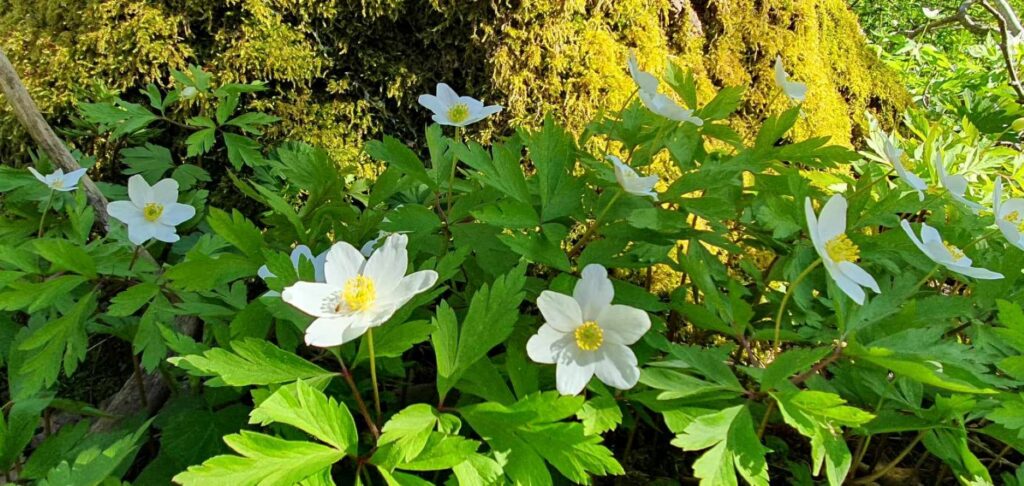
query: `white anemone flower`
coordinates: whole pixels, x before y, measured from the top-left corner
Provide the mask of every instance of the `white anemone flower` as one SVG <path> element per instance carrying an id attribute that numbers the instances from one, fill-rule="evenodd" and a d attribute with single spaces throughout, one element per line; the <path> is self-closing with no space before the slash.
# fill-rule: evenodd
<path id="1" fill-rule="evenodd" d="M 292 251 L 290 255 L 290 259 L 297 272 L 299 270 L 302 258 L 310 262 L 314 269 L 314 282 L 325 282 L 324 274 L 324 270 L 326 258 L 328 252 L 325 251 L 314 257 L 310 248 L 305 245 L 298 245 Z M 257 274 L 261 279 L 266 280 L 269 278 L 276 277 L 265 264 L 258 269 Z M 264 295 L 271 296 L 276 296 L 281 295 L 275 291 L 269 291 Z"/>
<path id="2" fill-rule="evenodd" d="M 432 119 L 439 124 L 460 127 L 464 127 L 482 120 L 501 111 L 502 107 L 498 105 L 485 106 L 481 101 L 467 96 L 460 96 L 450 87 L 443 82 L 436 85 L 436 95 L 423 94 L 417 99 L 420 104 L 433 112 Z"/>
<path id="3" fill-rule="evenodd" d="M 438 274 L 432 270 L 424 270 L 405 275 L 408 267 L 407 236 L 399 234 L 388 236 L 383 244 L 367 259 L 353 246 L 346 242 L 335 243 L 327 253 L 325 267 L 325 282 L 298 282 L 284 289 L 282 299 L 303 312 L 317 318 L 305 331 L 305 343 L 319 347 L 332 347 L 354 340 L 371 328 L 382 325 L 415 296 L 427 290 L 437 282 Z"/>
<path id="4" fill-rule="evenodd" d="M 172 179 L 164 179 L 150 186 L 141 175 L 133 175 L 128 182 L 129 201 L 116 201 L 109 204 L 107 210 L 109 215 L 127 225 L 129 241 L 140 246 L 151 238 L 168 243 L 173 243 L 179 240 L 175 227 L 191 219 L 196 213 L 195 208 L 189 205 L 177 203 L 178 193 L 178 182 Z"/>
<path id="5" fill-rule="evenodd" d="M 781 56 L 777 56 L 774 65 L 774 76 L 776 85 L 791 99 L 798 102 L 804 102 L 808 91 L 808 86 L 804 83 L 793 81 L 785 70 Z"/>
<path id="6" fill-rule="evenodd" d="M 614 294 L 612 283 L 608 278 L 606 268 L 592 263 L 583 269 L 582 278 L 576 285 L 572 297 L 551 291 L 543 291 L 536 301 L 545 322 L 527 342 L 527 353 L 534 362 L 556 365 L 556 387 L 562 395 L 576 395 L 584 389 L 594 375 L 607 385 L 624 390 L 634 387 L 640 375 L 637 359 L 629 346 L 639 340 L 651 325 L 649 316 L 643 311 L 629 306 L 611 304 Z"/>
<path id="7" fill-rule="evenodd" d="M 892 164 L 900 179 L 904 181 L 914 190 L 919 194 L 919 200 L 923 201 L 925 197 L 924 192 L 928 189 L 928 185 L 925 180 L 913 173 L 908 171 L 902 163 L 902 157 L 904 152 L 898 145 L 892 136 L 884 136 L 884 153 L 887 160 Z"/>
<path id="8" fill-rule="evenodd" d="M 997 179 L 993 195 L 993 210 L 996 224 L 1003 235 L 1010 243 L 1020 249 L 1024 250 L 1024 199 L 1018 198 L 1011 198 L 1004 202 L 1002 200 L 1002 179 Z"/>
<path id="9" fill-rule="evenodd" d="M 682 107 L 666 95 L 658 92 L 659 81 L 650 73 L 640 70 L 635 55 L 631 53 L 628 62 L 628 66 L 631 76 L 638 88 L 638 95 L 643 103 L 651 112 L 672 120 L 691 123 L 697 126 L 703 126 L 703 120 L 693 115 L 693 111 Z"/>
<path id="10" fill-rule="evenodd" d="M 45 176 L 32 167 L 27 168 L 35 177 L 35 178 L 54 191 L 68 192 L 76 189 L 79 181 L 86 171 L 85 168 L 78 169 L 65 174 L 61 168 L 56 169 L 55 171 Z"/>
<path id="11" fill-rule="evenodd" d="M 639 196 L 650 197 L 656 202 L 658 199 L 658 195 L 654 188 L 659 179 L 657 175 L 642 177 L 632 168 L 624 163 L 617 157 L 613 155 L 609 155 L 605 158 L 613 163 L 615 175 L 617 181 L 624 191 L 630 194 Z"/>
<path id="12" fill-rule="evenodd" d="M 901 220 L 901 226 L 918 248 L 937 264 L 941 265 L 954 272 L 978 279 L 990 280 L 1004 278 L 1002 274 L 985 269 L 973 267 L 973 261 L 964 254 L 963 250 L 943 240 L 937 230 L 924 223 L 921 224 L 920 237 L 916 236 L 908 220 Z"/>
<path id="13" fill-rule="evenodd" d="M 847 200 L 839 194 L 832 196 L 822 209 L 820 218 L 816 217 L 810 197 L 805 200 L 805 210 L 809 233 L 814 247 L 821 258 L 828 273 L 843 292 L 861 306 L 864 302 L 866 294 L 862 287 L 866 287 L 880 294 L 880 288 L 874 278 L 855 263 L 859 258 L 859 247 L 846 236 L 846 222 Z"/>
<path id="14" fill-rule="evenodd" d="M 968 188 L 969 184 L 965 176 L 961 174 L 949 174 L 946 167 L 943 155 L 936 153 L 934 163 L 936 171 L 942 184 L 953 198 L 967 206 L 972 212 L 976 213 L 982 209 L 982 205 L 973 201 L 968 200 L 965 196 L 968 192 Z"/>

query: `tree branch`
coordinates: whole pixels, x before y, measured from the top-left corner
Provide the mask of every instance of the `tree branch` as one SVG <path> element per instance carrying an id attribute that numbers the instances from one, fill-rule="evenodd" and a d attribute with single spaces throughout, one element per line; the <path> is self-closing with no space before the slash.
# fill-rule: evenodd
<path id="1" fill-rule="evenodd" d="M 909 38 L 915 38 L 929 31 L 958 25 L 963 27 L 974 34 L 983 35 L 993 30 L 971 17 L 968 12 L 971 6 L 978 2 L 978 0 L 965 0 L 958 8 L 957 13 L 946 17 L 929 22 L 924 25 L 908 31 L 905 35 Z"/>
<path id="2" fill-rule="evenodd" d="M 994 6 L 989 0 L 981 0 L 981 5 L 993 15 L 997 20 L 1001 37 L 999 45 L 1009 77 L 1009 84 L 1016 94 L 1018 103 L 1024 104 L 1024 85 L 1021 81 L 1010 47 L 1010 42 L 1017 42 L 1020 34 L 1020 20 L 1012 10 L 1007 14 L 1005 9 L 1010 8 L 1001 0 L 995 0 L 1002 5 L 998 7 Z M 1013 29 L 1017 29 L 1017 34 L 1013 34 Z"/>

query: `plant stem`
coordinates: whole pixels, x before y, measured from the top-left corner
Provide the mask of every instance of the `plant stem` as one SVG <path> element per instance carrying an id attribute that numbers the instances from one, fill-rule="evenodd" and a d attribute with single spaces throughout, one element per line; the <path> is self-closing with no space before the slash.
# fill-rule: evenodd
<path id="1" fill-rule="evenodd" d="M 595 220 L 580 238 L 571 248 L 569 252 L 569 257 L 572 258 L 578 255 L 582 250 L 585 244 L 591 239 L 593 235 L 603 222 L 604 217 L 621 196 L 624 193 L 621 191 L 617 191 L 608 203 L 598 215 Z"/>
<path id="2" fill-rule="evenodd" d="M 889 171 L 873 180 L 865 186 L 857 190 L 851 195 L 846 199 L 851 200 L 864 193 L 868 193 L 871 188 L 879 182 L 883 180 L 888 180 L 888 177 L 895 172 L 895 168 L 890 168 Z"/>
<path id="3" fill-rule="evenodd" d="M 822 263 L 822 259 L 818 258 L 809 266 L 789 285 L 778 310 L 775 321 L 773 348 L 773 353 L 777 355 L 780 351 L 781 329 L 781 321 L 785 311 L 787 304 L 798 285 L 809 276 L 810 273 Z"/>
<path id="4" fill-rule="evenodd" d="M 940 265 L 937 265 L 916 284 L 912 293 L 915 293 L 940 269 Z"/>
<path id="5" fill-rule="evenodd" d="M 143 378 L 142 371 L 138 357 L 133 350 L 132 355 L 132 362 L 134 369 L 134 378 L 141 402 L 147 411 L 149 408 L 148 400 Z"/>
<path id="6" fill-rule="evenodd" d="M 135 246 L 135 248 L 133 252 L 133 255 L 128 268 L 128 272 L 130 272 L 133 268 L 139 256 L 140 252 L 141 246 Z"/>
<path id="7" fill-rule="evenodd" d="M 454 183 L 458 161 L 458 158 L 454 156 L 454 151 L 453 153 L 452 163 L 450 173 L 447 199 L 446 219 L 448 214 L 451 214 L 452 201 L 454 190 Z M 461 144 L 463 137 L 462 128 L 456 126 L 455 133 L 455 141 Z"/>
<path id="8" fill-rule="evenodd" d="M 370 363 L 371 379 L 373 387 L 373 395 L 377 420 L 379 422 L 381 419 L 382 415 L 378 384 L 376 369 L 373 333 L 372 328 L 367 330 L 367 341 Z"/>
<path id="9" fill-rule="evenodd" d="M 358 409 L 374 438 L 378 439 L 380 435 L 379 429 L 370 414 L 361 394 L 358 389 L 349 370 L 340 356 L 336 356 L 342 371 L 341 375 L 348 385 L 357 404 Z"/>
<path id="10" fill-rule="evenodd" d="M 899 464 L 917 445 L 923 438 L 927 431 L 920 431 L 911 443 L 905 448 L 891 461 L 882 467 L 867 476 L 854 480 L 851 484 L 869 484 L 880 478 L 899 465 Z"/>
<path id="11" fill-rule="evenodd" d="M 990 231 L 980 236 L 963 247 L 962 250 L 966 250 L 978 244 L 999 232 L 998 228 Z"/>
<path id="12" fill-rule="evenodd" d="M 43 209 L 40 219 L 37 237 L 42 238 L 44 231 L 44 225 L 46 216 L 52 204 L 53 197 L 55 191 L 51 189 L 48 197 Z"/>
<path id="13" fill-rule="evenodd" d="M 763 438 L 764 434 L 770 418 L 773 413 L 776 406 L 776 402 L 773 398 L 769 403 L 767 407 L 763 418 L 758 428 L 757 434 L 759 440 Z"/>

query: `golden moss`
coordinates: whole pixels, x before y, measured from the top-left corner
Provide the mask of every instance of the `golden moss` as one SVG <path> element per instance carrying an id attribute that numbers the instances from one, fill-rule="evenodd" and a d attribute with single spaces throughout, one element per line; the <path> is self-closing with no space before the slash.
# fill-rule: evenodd
<path id="1" fill-rule="evenodd" d="M 857 137 L 864 109 L 876 109 L 882 119 L 891 119 L 907 99 L 900 87 L 867 49 L 855 17 L 841 0 L 629 0 L 614 1 L 540 0 L 489 3 L 452 0 L 363 0 L 356 2 L 305 0 L 181 0 L 173 3 L 133 0 L 0 0 L 0 42 L 22 73 L 44 111 L 57 120 L 70 114 L 76 100 L 90 98 L 108 88 L 132 94 L 146 82 L 169 83 L 168 70 L 199 63 L 220 81 L 268 80 L 272 89 L 257 104 L 285 119 L 269 136 L 289 136 L 322 145 L 343 165 L 359 160 L 361 140 L 387 132 L 409 140 L 422 139 L 421 128 L 430 119 L 414 100 L 442 80 L 461 91 L 507 107 L 507 111 L 477 129 L 482 136 L 504 131 L 511 124 L 536 124 L 548 111 L 577 131 L 602 109 L 616 109 L 634 89 L 623 64 L 630 49 L 634 49 L 645 69 L 660 72 L 667 54 L 695 73 L 702 99 L 708 100 L 722 85 L 750 86 L 736 126 L 744 134 L 767 113 L 780 110 L 785 103 L 772 83 L 771 68 L 776 54 L 782 55 L 794 77 L 811 85 L 805 120 L 798 125 L 799 135 L 828 135 L 843 144 Z M 18 132 L 11 116 L 0 110 L 0 137 L 11 141 Z M 1 152 L 17 152 L 8 143 Z"/>

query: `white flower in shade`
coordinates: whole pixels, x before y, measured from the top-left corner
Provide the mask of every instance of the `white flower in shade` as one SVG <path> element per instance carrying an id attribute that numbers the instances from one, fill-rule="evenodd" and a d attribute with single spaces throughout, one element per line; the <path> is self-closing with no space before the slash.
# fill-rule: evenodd
<path id="1" fill-rule="evenodd" d="M 774 76 L 776 85 L 791 99 L 798 102 L 804 102 L 808 89 L 805 83 L 793 81 L 785 70 L 781 56 L 777 56 L 774 66 Z"/>
<path id="2" fill-rule="evenodd" d="M 468 96 L 460 96 L 445 83 L 438 83 L 436 89 L 436 95 L 423 94 L 417 99 L 420 104 L 433 112 L 432 119 L 439 124 L 459 127 L 463 127 L 475 123 L 501 111 L 502 107 L 498 105 L 492 105 L 486 106 L 480 101 Z"/>
<path id="3" fill-rule="evenodd" d="M 178 182 L 172 179 L 164 179 L 150 186 L 141 175 L 133 175 L 128 182 L 129 201 L 116 201 L 109 204 L 107 209 L 110 216 L 128 225 L 128 235 L 130 242 L 140 246 L 151 238 L 170 243 L 178 241 L 179 237 L 176 233 L 176 226 L 189 220 L 195 215 L 195 208 L 189 205 L 177 203 L 178 191 Z"/>
<path id="4" fill-rule="evenodd" d="M 408 267 L 407 238 L 404 234 L 390 235 L 379 248 L 367 259 L 353 246 L 345 242 L 335 243 L 327 253 L 325 267 L 325 282 L 298 282 L 284 289 L 281 299 L 317 319 L 304 331 L 306 344 L 321 347 L 337 346 L 356 339 L 369 329 L 384 324 L 400 308 L 418 294 L 427 290 L 437 282 L 438 274 L 431 269 L 405 275 Z"/>
<path id="5" fill-rule="evenodd" d="M 924 192 L 929 188 L 925 180 L 913 173 L 908 171 L 902 163 L 902 157 L 904 152 L 897 144 L 893 136 L 884 136 L 884 153 L 887 160 L 892 164 L 900 179 L 904 181 L 914 190 L 919 194 L 919 200 L 923 201 L 925 197 Z"/>
<path id="6" fill-rule="evenodd" d="M 622 189 L 632 195 L 651 197 L 654 201 L 658 201 L 658 195 L 654 188 L 659 179 L 657 175 L 642 177 L 633 169 L 624 163 L 617 157 L 613 155 L 608 155 L 606 159 L 613 163 L 615 176 Z"/>
<path id="7" fill-rule="evenodd" d="M 620 389 L 631 389 L 637 382 L 640 374 L 637 359 L 628 346 L 638 341 L 651 326 L 650 318 L 644 311 L 623 305 L 613 305 L 614 290 L 605 268 L 595 263 L 583 268 L 582 278 L 576 285 L 572 297 L 551 291 L 543 291 L 536 302 L 546 322 L 527 343 L 528 356 L 535 362 L 556 365 L 556 387 L 562 395 L 575 395 L 583 390 L 595 374 L 605 384 Z"/>
<path id="8" fill-rule="evenodd" d="M 1024 250 L 1024 199 L 1018 198 L 1011 198 L 1004 202 L 1002 200 L 1002 179 L 997 179 L 993 195 L 993 210 L 996 224 L 1003 235 L 1010 243 L 1020 249 Z"/>
<path id="9" fill-rule="evenodd" d="M 640 70 L 635 55 L 631 53 L 628 62 L 628 66 L 631 76 L 638 87 L 638 95 L 645 106 L 652 112 L 666 118 L 681 122 L 687 122 L 699 126 L 703 126 L 703 120 L 693 115 L 693 111 L 683 108 L 667 96 L 658 92 L 659 81 L 650 73 Z"/>
<path id="10" fill-rule="evenodd" d="M 814 247 L 821 258 L 828 273 L 840 288 L 845 293 L 858 304 L 863 304 L 866 295 L 862 287 L 868 287 L 876 293 L 881 292 L 875 279 L 855 263 L 859 258 L 859 247 L 846 236 L 846 220 L 847 202 L 843 196 L 837 194 L 831 197 L 822 209 L 820 218 L 816 217 L 810 197 L 805 200 L 805 210 L 809 233 Z"/>
<path id="11" fill-rule="evenodd" d="M 299 270 L 302 258 L 310 262 L 314 269 L 314 281 L 319 282 L 325 282 L 324 271 L 326 257 L 328 252 L 326 251 L 314 257 L 309 247 L 303 245 L 299 245 L 290 253 L 290 258 L 296 271 Z M 276 277 L 265 264 L 258 269 L 257 274 L 261 279 L 265 280 L 269 278 Z M 278 296 L 279 292 L 269 291 L 264 295 L 271 296 Z"/>
<path id="12" fill-rule="evenodd" d="M 983 208 L 981 204 L 968 200 L 965 196 L 968 192 L 968 182 L 965 176 L 961 174 L 950 175 L 946 168 L 944 157 L 937 152 L 934 158 L 934 163 L 936 171 L 939 176 L 942 186 L 946 188 L 952 198 L 967 206 L 970 210 L 976 213 Z"/>
<path id="13" fill-rule="evenodd" d="M 64 192 L 72 191 L 76 189 L 79 181 L 86 171 L 85 168 L 75 170 L 66 174 L 59 168 L 53 172 L 45 176 L 32 167 L 28 167 L 28 170 L 41 182 L 52 190 Z"/>
<path id="14" fill-rule="evenodd" d="M 940 15 L 941 11 L 939 9 L 935 9 L 927 7 L 923 7 L 922 10 L 926 18 L 933 20 L 938 19 Z"/>
<path id="15" fill-rule="evenodd" d="M 973 267 L 973 262 L 961 249 L 943 240 L 937 230 L 924 223 L 921 224 L 920 239 L 913 231 L 910 224 L 907 220 L 901 220 L 901 226 L 918 248 L 936 263 L 945 267 L 952 271 L 974 278 L 990 280 L 1003 278 L 1003 275 L 986 269 Z"/>

